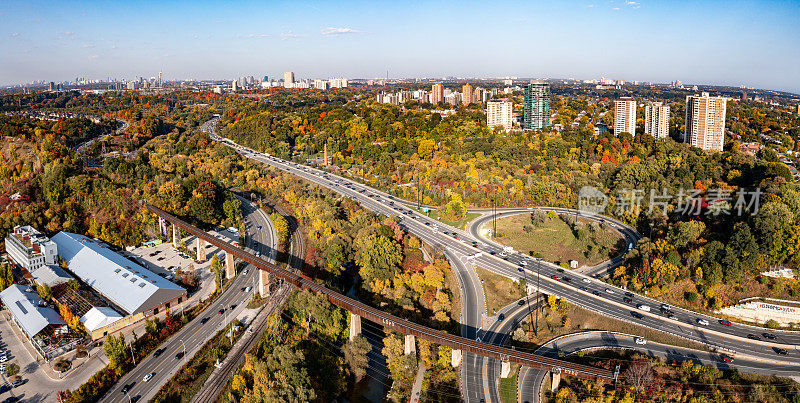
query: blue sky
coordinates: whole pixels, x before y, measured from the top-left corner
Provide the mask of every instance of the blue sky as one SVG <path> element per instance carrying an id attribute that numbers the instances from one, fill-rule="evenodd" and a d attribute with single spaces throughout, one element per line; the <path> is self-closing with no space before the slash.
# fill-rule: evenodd
<path id="1" fill-rule="evenodd" d="M 652 1 L 648 0 L 518 1 L 355 1 L 227 2 L 205 1 L 47 2 L 10 0 L 0 4 L 0 85 L 38 80 L 69 80 L 79 76 L 90 78 L 153 76 L 162 70 L 166 79 L 234 78 L 243 75 L 277 76 L 290 69 L 299 77 L 383 77 L 388 72 L 390 77 L 503 76 L 597 79 L 601 76 L 630 80 L 741 85 L 800 92 L 800 1 Z"/>

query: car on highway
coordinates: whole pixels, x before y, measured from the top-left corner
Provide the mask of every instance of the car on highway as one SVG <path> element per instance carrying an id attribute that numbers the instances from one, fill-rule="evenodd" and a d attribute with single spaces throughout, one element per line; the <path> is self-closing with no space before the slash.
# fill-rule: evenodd
<path id="1" fill-rule="evenodd" d="M 553 280 L 560 281 L 561 279 L 562 278 L 556 275 L 552 275 L 551 277 Z"/>
<path id="2" fill-rule="evenodd" d="M 585 283 L 591 283 L 591 280 L 588 278 L 582 278 L 582 281 Z"/>
<path id="3" fill-rule="evenodd" d="M 762 339 L 758 336 L 753 334 L 748 334 L 747 337 L 749 339 L 757 341 L 759 341 Z"/>
<path id="4" fill-rule="evenodd" d="M 225 310 L 225 308 L 220 308 L 218 312 L 220 314 L 224 314 Z"/>
<path id="5" fill-rule="evenodd" d="M 126 394 L 130 389 L 131 388 L 130 385 L 124 385 L 122 389 L 121 388 L 121 393 Z"/>
<path id="6" fill-rule="evenodd" d="M 585 292 L 587 292 L 590 290 L 587 287 L 583 286 L 581 286 L 580 289 L 581 290 Z"/>
<path id="7" fill-rule="evenodd" d="M 203 318 L 201 320 L 201 324 L 204 324 L 208 322 L 210 318 L 208 317 Z"/>
<path id="8" fill-rule="evenodd" d="M 704 326 L 708 326 L 709 324 L 709 322 L 708 321 L 704 319 L 699 318 L 695 320 L 697 323 Z"/>
<path id="9" fill-rule="evenodd" d="M 247 275 L 247 272 L 248 274 L 249 269 L 245 269 L 242 273 L 243 275 Z"/>
<path id="10" fill-rule="evenodd" d="M 498 316 L 498 320 L 499 322 L 504 320 L 505 319 L 505 315 L 502 313 L 501 312 Z"/>
<path id="11" fill-rule="evenodd" d="M 728 362 L 733 362 L 734 360 L 734 358 L 730 356 L 726 355 L 722 355 L 721 357 L 723 361 Z"/>
<path id="12" fill-rule="evenodd" d="M 179 352 L 175 355 L 175 359 L 177 360 L 181 359 L 184 355 L 184 353 L 183 352 Z"/>
<path id="13" fill-rule="evenodd" d="M 636 306 L 638 309 L 646 312 L 650 312 L 651 309 L 650 306 L 644 304 L 640 304 Z"/>
<path id="14" fill-rule="evenodd" d="M 8 385 L 8 384 L 4 384 L 0 386 L 0 394 L 4 393 L 7 391 L 11 390 L 11 386 Z"/>
<path id="15" fill-rule="evenodd" d="M 603 294 L 600 291 L 594 290 L 593 289 L 592 294 L 594 294 L 596 296 L 600 296 Z"/>
<path id="16" fill-rule="evenodd" d="M 256 257 L 260 257 L 261 256 L 261 252 L 257 251 L 256 250 L 255 255 Z"/>
<path id="17" fill-rule="evenodd" d="M 518 306 L 523 306 L 525 304 L 525 300 L 524 299 L 520 299 L 518 302 Z"/>
<path id="18" fill-rule="evenodd" d="M 645 317 L 642 314 L 634 311 L 630 311 L 631 315 L 632 316 L 637 319 L 642 319 Z"/>
<path id="19" fill-rule="evenodd" d="M 732 323 L 728 320 L 719 320 L 719 322 L 721 325 L 728 326 L 732 326 Z"/>
<path id="20" fill-rule="evenodd" d="M 634 339 L 634 340 L 637 345 L 646 345 L 646 340 L 638 337 Z"/>
<path id="21" fill-rule="evenodd" d="M 154 357 L 158 357 L 159 356 L 163 353 L 164 349 L 156 349 L 153 354 Z"/>
<path id="22" fill-rule="evenodd" d="M 244 291 L 245 292 L 249 293 L 252 289 L 252 288 L 253 287 L 249 286 L 245 288 Z"/>
<path id="23" fill-rule="evenodd" d="M 777 337 L 773 334 L 769 333 L 762 333 L 763 336 L 767 339 L 771 340 L 775 340 L 776 338 Z"/>
<path id="24" fill-rule="evenodd" d="M 614 291 L 613 290 L 609 288 L 605 288 L 605 292 L 609 294 L 614 294 Z"/>
<path id="25" fill-rule="evenodd" d="M 627 297 L 623 297 L 623 302 L 628 303 L 632 303 L 632 299 L 631 298 L 626 296 Z"/>
<path id="26" fill-rule="evenodd" d="M 145 382 L 148 382 L 155 374 L 156 373 L 152 372 L 147 374 L 143 377 L 143 381 Z"/>
<path id="27" fill-rule="evenodd" d="M 782 348 L 775 347 L 773 348 L 776 353 L 780 355 L 788 355 L 788 351 L 787 350 Z"/>

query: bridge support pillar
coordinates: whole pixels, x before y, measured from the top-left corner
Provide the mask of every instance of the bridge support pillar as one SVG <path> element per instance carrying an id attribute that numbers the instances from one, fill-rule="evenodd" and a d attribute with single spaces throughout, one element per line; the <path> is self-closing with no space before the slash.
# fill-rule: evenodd
<path id="1" fill-rule="evenodd" d="M 235 263 L 234 257 L 232 253 L 226 252 L 225 253 L 225 257 L 226 279 L 230 279 L 236 276 Z"/>
<path id="2" fill-rule="evenodd" d="M 178 225 L 173 224 L 172 227 L 172 231 L 173 239 L 172 244 L 173 242 L 173 247 L 177 249 L 179 247 L 180 243 L 180 232 L 177 226 Z"/>
<path id="3" fill-rule="evenodd" d="M 361 334 L 362 330 L 361 321 L 361 317 L 351 312 L 350 315 L 349 341 L 355 340 L 353 339 Z"/>
<path id="4" fill-rule="evenodd" d="M 500 377 L 502 378 L 506 378 L 510 375 L 511 369 L 511 365 L 509 361 L 502 361 L 501 364 L 501 372 Z"/>
<path id="5" fill-rule="evenodd" d="M 560 371 L 556 372 L 551 372 L 551 390 L 554 394 L 558 389 L 560 385 L 561 373 Z"/>
<path id="6" fill-rule="evenodd" d="M 404 354 L 407 355 L 416 354 L 416 350 L 415 337 L 414 335 L 406 335 L 405 337 Z"/>
<path id="7" fill-rule="evenodd" d="M 462 360 L 462 351 L 457 349 L 453 349 L 452 352 L 452 362 L 451 360 L 452 367 L 456 368 L 457 367 L 461 364 Z"/>
<path id="8" fill-rule="evenodd" d="M 259 283 L 258 287 L 259 293 L 262 298 L 266 298 L 270 292 L 269 287 L 270 279 L 270 275 L 268 271 L 259 269 Z"/>
<path id="9" fill-rule="evenodd" d="M 196 240 L 196 245 L 197 261 L 203 263 L 206 259 L 205 246 L 205 241 L 197 237 Z"/>

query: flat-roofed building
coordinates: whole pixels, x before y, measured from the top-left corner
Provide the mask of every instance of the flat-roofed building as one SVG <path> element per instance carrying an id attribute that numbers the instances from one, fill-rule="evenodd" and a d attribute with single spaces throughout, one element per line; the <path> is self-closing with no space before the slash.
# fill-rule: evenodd
<path id="1" fill-rule="evenodd" d="M 636 119 L 636 100 L 631 98 L 622 98 L 618 100 L 615 100 L 614 131 L 614 135 L 617 136 L 625 131 L 635 137 Z"/>
<path id="2" fill-rule="evenodd" d="M 647 105 L 645 108 L 645 124 L 644 133 L 649 134 L 656 138 L 667 138 L 669 134 L 669 122 L 670 106 L 663 106 L 661 102 L 658 102 L 651 105 Z"/>
<path id="3" fill-rule="evenodd" d="M 700 96 L 687 96 L 686 101 L 686 107 L 685 130 L 684 141 L 704 150 L 710 150 L 723 151 L 726 111 L 726 99 L 721 97 L 710 97 L 707 92 L 703 92 Z"/>
<path id="4" fill-rule="evenodd" d="M 507 131 L 513 129 L 513 106 L 511 101 L 505 100 L 492 100 L 487 102 L 487 126 L 493 129 L 499 127 Z"/>
<path id="5" fill-rule="evenodd" d="M 57 248 L 56 244 L 38 231 L 30 226 L 16 226 L 13 230 L 5 239 L 5 244 L 6 250 L 11 260 L 21 267 L 30 272 L 48 264 L 57 264 Z"/>
<path id="6" fill-rule="evenodd" d="M 60 232 L 51 239 L 58 245 L 59 256 L 66 261 L 71 272 L 94 290 L 130 315 L 140 314 L 156 314 L 162 309 L 176 305 L 186 299 L 186 290 L 115 252 L 102 242 L 75 233 Z"/>

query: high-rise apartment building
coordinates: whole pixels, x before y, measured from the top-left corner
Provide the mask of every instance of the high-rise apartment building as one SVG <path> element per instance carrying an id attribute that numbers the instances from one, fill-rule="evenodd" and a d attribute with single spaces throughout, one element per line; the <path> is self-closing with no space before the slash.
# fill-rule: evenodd
<path id="1" fill-rule="evenodd" d="M 631 98 L 623 98 L 619 100 L 615 100 L 614 133 L 617 137 L 620 133 L 626 132 L 634 136 L 635 136 L 636 121 L 636 100 Z"/>
<path id="2" fill-rule="evenodd" d="M 432 86 L 432 90 L 430 96 L 430 102 L 434 104 L 438 104 L 439 103 L 444 102 L 444 88 L 442 83 L 436 83 Z"/>
<path id="3" fill-rule="evenodd" d="M 237 80 L 233 80 L 231 86 L 232 91 L 235 92 L 238 90 L 238 82 Z"/>
<path id="4" fill-rule="evenodd" d="M 800 105 L 798 105 L 797 108 L 797 114 L 800 115 Z"/>
<path id="5" fill-rule="evenodd" d="M 464 105 L 468 105 L 475 102 L 473 87 L 469 84 L 468 83 L 462 86 L 462 102 Z"/>
<path id="6" fill-rule="evenodd" d="M 721 97 L 710 97 L 707 92 L 703 92 L 701 96 L 687 96 L 686 103 L 685 134 L 684 140 L 693 146 L 706 150 L 711 150 L 722 151 L 723 149 L 725 127 L 726 109 L 726 99 Z"/>
<path id="7" fill-rule="evenodd" d="M 667 138 L 669 133 L 669 116 L 670 110 L 669 106 L 663 106 L 661 102 L 658 102 L 651 105 L 647 105 L 645 108 L 645 124 L 644 133 L 649 134 L 656 138 Z"/>
<path id="8" fill-rule="evenodd" d="M 493 100 L 487 102 L 487 126 L 493 129 L 496 127 L 500 127 L 504 130 L 509 131 L 513 126 L 513 106 L 511 101 L 505 100 Z"/>
<path id="9" fill-rule="evenodd" d="M 294 74 L 294 72 L 285 72 L 284 75 L 284 87 L 287 88 L 292 88 L 295 79 Z"/>
<path id="10" fill-rule="evenodd" d="M 549 84 L 538 82 L 532 82 L 525 88 L 524 100 L 523 130 L 536 130 L 541 129 L 550 125 L 550 91 Z"/>

